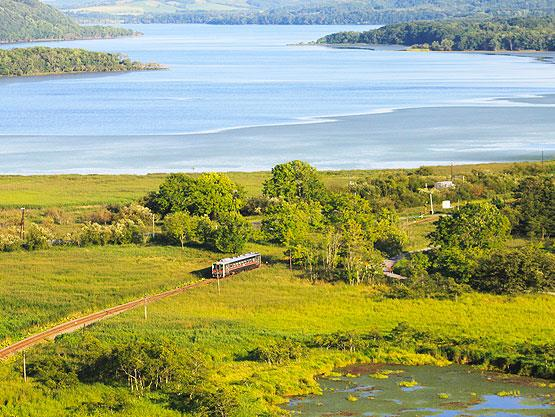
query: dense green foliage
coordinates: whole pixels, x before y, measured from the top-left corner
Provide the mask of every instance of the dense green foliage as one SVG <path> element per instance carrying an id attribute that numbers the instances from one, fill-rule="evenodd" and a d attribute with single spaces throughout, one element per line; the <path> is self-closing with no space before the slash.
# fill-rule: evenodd
<path id="1" fill-rule="evenodd" d="M 546 238 L 555 236 L 555 178 L 552 176 L 539 176 L 535 177 L 528 177 L 522 180 L 517 189 L 515 195 L 517 200 L 515 205 L 518 213 L 518 224 L 516 228 L 518 232 L 531 237 Z"/>
<path id="2" fill-rule="evenodd" d="M 386 24 L 412 20 L 437 19 L 484 14 L 498 16 L 554 13 L 555 9 L 552 2 L 548 0 L 523 1 L 519 0 L 414 0 L 407 1 L 389 0 L 325 0 L 321 1 L 289 0 L 228 0 L 224 2 L 192 0 L 157 0 L 146 2 L 135 0 L 127 1 L 123 4 L 114 0 L 51 0 L 52 3 L 81 18 L 113 18 L 115 13 L 127 22 L 242 24 Z"/>
<path id="3" fill-rule="evenodd" d="M 133 35 L 133 31 L 120 28 L 97 26 L 81 26 L 54 8 L 35 0 L 0 0 L 0 43 L 54 39 L 64 40 L 90 38 L 108 38 Z"/>
<path id="4" fill-rule="evenodd" d="M 483 203 L 479 204 L 469 204 L 462 207 L 450 216 L 441 217 L 436 223 L 436 230 L 430 234 L 431 244 L 444 248 L 450 248 L 455 247 L 461 249 L 486 249 L 500 246 L 507 239 L 510 226 L 508 219 L 493 205 L 489 203 Z"/>
<path id="5" fill-rule="evenodd" d="M 19 48 L 8 50 L 0 50 L 0 76 L 24 76 L 52 74 L 92 72 L 113 72 L 146 70 L 160 68 L 155 64 L 144 64 L 131 60 L 127 57 L 119 54 L 99 52 L 93 52 L 81 49 L 63 48 L 31 47 L 33 48 Z"/>
<path id="6" fill-rule="evenodd" d="M 207 216 L 214 219 L 222 214 L 238 211 L 242 204 L 244 193 L 240 187 L 223 174 L 209 173 L 194 177 L 184 174 L 170 174 L 160 186 L 158 191 L 148 195 L 145 202 L 147 207 L 163 216 L 172 213 L 183 211 L 199 216 Z"/>
<path id="7" fill-rule="evenodd" d="M 494 51 L 503 50 L 511 51 L 524 50 L 555 50 L 555 17 L 545 17 L 539 18 L 527 17 L 525 18 L 495 19 L 482 20 L 474 19 L 467 19 L 443 21 L 423 21 L 390 25 L 366 32 L 342 32 L 329 35 L 318 40 L 319 43 L 330 44 L 390 44 L 412 46 L 427 49 L 447 51 L 453 50 L 457 51 L 476 50 Z"/>
<path id="8" fill-rule="evenodd" d="M 270 178 L 263 183 L 263 193 L 266 197 L 282 199 L 286 201 L 303 200 L 319 200 L 323 197 L 324 191 L 324 187 L 315 169 L 306 162 L 296 160 L 289 162 L 276 165 L 272 170 Z"/>

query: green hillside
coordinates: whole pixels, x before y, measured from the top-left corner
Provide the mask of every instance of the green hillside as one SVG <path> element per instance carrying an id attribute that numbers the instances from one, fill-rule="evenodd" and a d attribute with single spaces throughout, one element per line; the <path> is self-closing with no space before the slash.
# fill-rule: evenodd
<path id="1" fill-rule="evenodd" d="M 87 38 L 106 38 L 132 35 L 134 32 L 124 29 L 99 26 L 80 26 L 76 22 L 53 7 L 36 0 L 0 0 L 0 43 L 5 43 L 36 40 L 59 39 L 65 40 Z"/>
<path id="2" fill-rule="evenodd" d="M 82 0 L 45 0 L 51 4 L 74 16 L 85 19 L 96 18 L 115 18 L 128 22 L 253 24 L 381 24 L 427 19 L 434 20 L 468 16 L 483 15 L 508 17 L 530 15 L 542 15 L 555 13 L 555 5 L 552 0 L 369 0 L 325 0 L 319 1 L 303 0 Z"/>

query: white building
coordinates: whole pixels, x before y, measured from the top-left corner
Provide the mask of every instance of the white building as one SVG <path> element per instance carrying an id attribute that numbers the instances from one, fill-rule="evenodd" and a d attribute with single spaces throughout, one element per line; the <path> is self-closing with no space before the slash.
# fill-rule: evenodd
<path id="1" fill-rule="evenodd" d="M 455 184 L 451 181 L 439 181 L 434 184 L 434 188 L 439 189 L 447 189 L 455 187 Z"/>

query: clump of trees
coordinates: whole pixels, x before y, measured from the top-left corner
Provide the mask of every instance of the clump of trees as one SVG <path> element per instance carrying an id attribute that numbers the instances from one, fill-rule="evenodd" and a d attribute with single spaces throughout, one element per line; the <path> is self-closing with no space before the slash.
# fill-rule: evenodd
<path id="1" fill-rule="evenodd" d="M 298 160 L 274 166 L 271 177 L 264 184 L 264 196 L 274 199 L 274 203 L 267 208 L 262 223 L 262 231 L 270 241 L 284 245 L 290 260 L 290 265 L 296 264 L 302 268 L 310 279 L 341 280 L 354 284 L 378 282 L 383 276 L 383 254 L 393 254 L 399 251 L 404 241 L 405 237 L 398 227 L 397 217 L 392 210 L 383 209 L 376 213 L 367 199 L 348 193 L 331 193 L 325 189 L 315 169 Z"/>
<path id="2" fill-rule="evenodd" d="M 119 54 L 87 51 L 83 49 L 64 48 L 32 47 L 30 48 L 17 48 L 9 50 L 0 50 L 0 76 L 23 76 L 68 73 L 93 72 L 114 72 L 159 69 L 160 65 L 152 64 L 144 64 L 134 61 L 123 55 Z"/>
<path id="3" fill-rule="evenodd" d="M 53 391 L 74 386 L 78 383 L 100 383 L 110 386 L 128 388 L 129 395 L 119 394 L 115 396 L 103 398 L 102 404 L 84 402 L 79 408 L 98 410 L 96 406 L 109 411 L 123 411 L 135 396 L 141 397 L 155 393 L 158 398 L 163 398 L 171 408 L 186 414 L 213 416 L 235 416 L 240 406 L 233 391 L 216 386 L 211 380 L 212 371 L 207 357 L 200 352 L 183 350 L 173 343 L 166 340 L 150 340 L 140 339 L 106 344 L 91 336 L 87 335 L 81 338 L 69 338 L 36 350 L 28 358 L 28 375 L 48 389 Z"/>
<path id="4" fill-rule="evenodd" d="M 483 20 L 471 18 L 441 21 L 421 21 L 388 25 L 377 29 L 364 32 L 342 32 L 328 35 L 318 40 L 319 43 L 332 44 L 391 44 L 412 46 L 440 51 L 454 51 L 477 50 L 492 51 L 505 50 L 509 51 L 526 50 L 535 50 L 540 51 L 555 50 L 555 20 L 554 16 L 541 17 L 499 18 Z"/>
<path id="5" fill-rule="evenodd" d="M 305 356 L 306 356 L 306 348 L 300 343 L 291 339 L 283 339 L 279 340 L 271 341 L 254 349 L 249 352 L 248 359 L 260 362 L 264 362 L 270 365 L 280 365 L 288 361 L 293 361 L 298 360 Z"/>
<path id="6" fill-rule="evenodd" d="M 158 192 L 152 193 L 147 196 L 145 204 L 163 218 L 163 229 L 167 237 L 171 240 L 179 242 L 182 247 L 187 243 L 198 243 L 206 245 L 221 252 L 230 253 L 239 252 L 243 249 L 251 234 L 251 227 L 240 213 L 244 203 L 244 191 L 224 174 L 209 173 L 195 177 L 183 174 L 171 174 L 161 185 Z"/>
<path id="7" fill-rule="evenodd" d="M 94 245 L 121 244 L 138 244 L 145 243 L 147 238 L 147 232 L 152 220 L 153 213 L 147 208 L 137 204 L 132 204 L 123 208 L 113 215 L 104 217 L 104 224 L 93 222 L 86 222 L 82 227 L 79 233 L 72 239 L 81 246 Z M 70 236 L 69 241 L 71 241 L 72 237 Z"/>
<path id="8" fill-rule="evenodd" d="M 434 248 L 426 253 L 414 254 L 397 264 L 395 268 L 396 272 L 409 278 L 409 282 L 396 286 L 396 296 L 431 296 L 435 293 L 456 296 L 470 288 L 480 291 L 502 294 L 551 291 L 555 288 L 555 255 L 533 243 L 516 249 L 507 248 L 505 244 L 511 228 L 508 218 L 492 203 L 473 203 L 464 206 L 450 216 L 441 217 L 435 224 L 436 228 L 429 236 Z M 541 194 L 537 197 L 542 200 Z"/>

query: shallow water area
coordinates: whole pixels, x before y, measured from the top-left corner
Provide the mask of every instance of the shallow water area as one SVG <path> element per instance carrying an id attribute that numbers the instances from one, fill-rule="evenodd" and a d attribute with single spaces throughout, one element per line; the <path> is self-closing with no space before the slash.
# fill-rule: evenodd
<path id="1" fill-rule="evenodd" d="M 349 370 L 341 376 L 321 378 L 320 382 L 323 392 L 321 396 L 314 395 L 292 399 L 286 407 L 294 415 L 315 416 L 439 416 L 443 417 L 472 416 L 516 417 L 523 416 L 555 416 L 555 384 L 551 384 L 547 381 L 483 372 L 464 366 L 435 367 L 431 366 L 412 367 L 387 365 L 381 366 L 373 365 L 356 369 L 361 375 L 354 375 Z"/>

